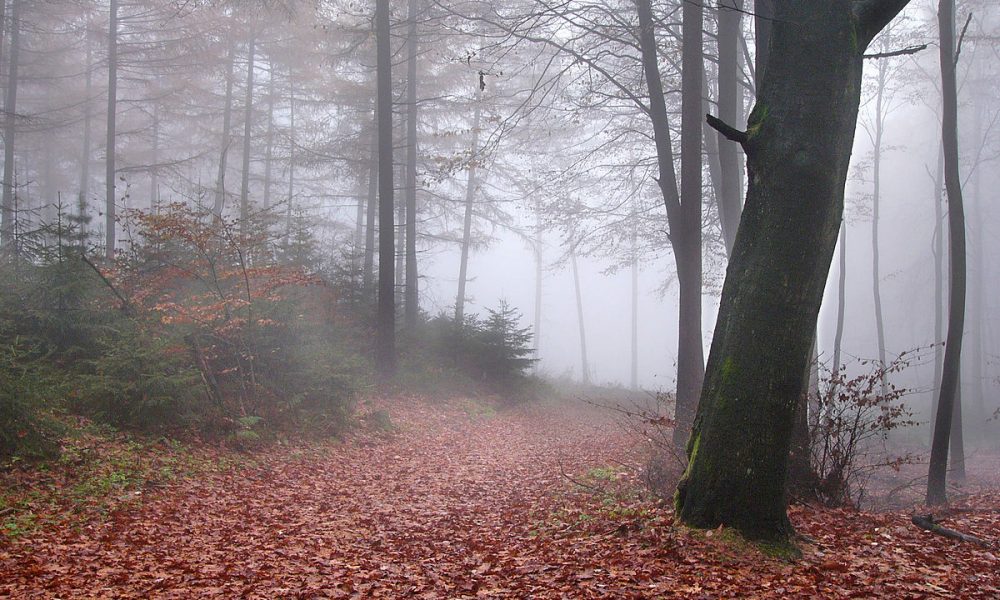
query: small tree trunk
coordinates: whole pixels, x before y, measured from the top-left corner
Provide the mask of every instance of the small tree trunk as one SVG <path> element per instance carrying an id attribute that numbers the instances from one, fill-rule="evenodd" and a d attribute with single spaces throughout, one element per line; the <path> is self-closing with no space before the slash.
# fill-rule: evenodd
<path id="1" fill-rule="evenodd" d="M 839 244 L 840 248 L 839 257 L 838 288 L 837 320 L 834 344 L 832 372 L 836 380 L 842 369 L 842 346 L 845 322 L 847 263 L 847 251 L 846 247 L 847 237 L 847 223 L 843 222 L 839 234 Z"/>
<path id="2" fill-rule="evenodd" d="M 477 174 L 479 135 L 481 124 L 481 93 L 477 88 L 473 120 L 470 160 L 467 177 L 464 212 L 458 284 L 455 309 L 455 324 L 462 324 L 464 317 L 464 307 L 466 296 L 466 290 L 469 254 L 470 250 L 473 219 L 473 212 L 475 192 L 478 185 Z"/>
<path id="3" fill-rule="evenodd" d="M 586 341 L 584 312 L 583 310 L 582 293 L 575 250 L 571 250 L 570 255 L 572 270 L 578 318 L 578 324 L 580 340 L 581 362 L 581 376 L 582 382 L 588 386 L 591 382 Z"/>
<path id="4" fill-rule="evenodd" d="M 248 231 L 248 223 L 250 210 L 249 203 L 249 187 L 252 125 L 253 117 L 253 96 L 255 61 L 255 34 L 251 34 L 248 46 L 248 60 L 244 106 L 244 124 L 243 147 L 242 174 L 240 201 L 239 229 L 241 238 L 245 237 Z"/>
<path id="5" fill-rule="evenodd" d="M 934 198 L 935 224 L 932 248 L 935 264 L 934 322 L 935 360 L 935 372 L 934 387 L 932 393 L 932 406 L 931 415 L 936 415 L 938 398 L 941 387 L 944 351 L 944 292 L 946 285 L 944 267 L 944 237 L 945 233 L 942 226 L 944 218 L 943 199 L 942 191 L 944 174 L 944 165 L 943 146 L 939 144 L 937 167 L 934 183 L 935 187 Z"/>
<path id="6" fill-rule="evenodd" d="M 225 180 L 228 152 L 231 142 L 232 101 L 234 82 L 235 38 L 231 30 L 228 34 L 228 46 L 225 103 L 223 115 L 223 126 L 222 141 L 213 207 L 213 213 L 217 219 L 221 219 L 225 203 Z"/>
<path id="7" fill-rule="evenodd" d="M 265 163 L 263 199 L 264 207 L 270 208 L 271 204 L 272 169 L 273 157 L 274 125 L 275 80 L 275 73 L 273 63 L 269 62 L 269 67 L 270 75 L 268 85 L 268 95 L 267 126 L 265 146 Z"/>
<path id="8" fill-rule="evenodd" d="M 630 386 L 632 390 L 638 390 L 638 335 L 639 281 L 638 242 L 638 228 L 635 220 L 637 216 L 633 205 L 633 220 L 630 239 L 631 249 L 631 322 L 631 361 Z"/>
<path id="9" fill-rule="evenodd" d="M 394 250 L 393 159 L 392 118 L 391 38 L 389 13 L 390 7 L 388 0 L 376 0 L 377 90 L 377 122 L 379 178 L 379 290 L 376 323 L 376 369 L 383 386 L 394 375 L 396 363 L 395 346 Z"/>
<path id="10" fill-rule="evenodd" d="M 372 299 L 374 290 L 374 272 L 375 236 L 378 202 L 378 143 L 377 131 L 373 129 L 371 138 L 368 171 L 368 190 L 366 204 L 366 227 L 364 249 L 363 280 L 363 286 L 367 298 Z"/>
<path id="11" fill-rule="evenodd" d="M 149 211 L 154 214 L 157 213 L 159 208 L 158 179 L 159 144 L 159 104 L 154 103 L 152 121 L 152 164 L 150 170 L 150 188 Z"/>
<path id="12" fill-rule="evenodd" d="M 534 252 L 535 262 L 535 292 L 534 315 L 534 347 L 533 358 L 537 361 L 533 363 L 533 369 L 537 373 L 539 368 L 541 331 L 542 303 L 543 268 L 543 258 L 544 246 L 542 236 L 542 215 L 540 202 L 536 202 L 535 211 L 536 222 L 535 227 Z"/>
<path id="13" fill-rule="evenodd" d="M 291 232 L 295 187 L 295 149 L 296 141 L 295 118 L 295 89 L 290 72 L 289 77 L 289 104 L 290 108 L 289 127 L 289 160 L 288 167 L 289 175 L 287 195 L 285 239 L 285 245 L 288 246 Z"/>
<path id="14" fill-rule="evenodd" d="M 115 188 L 116 170 L 115 163 L 116 141 L 117 82 L 118 0 L 111 0 L 108 43 L 108 62 L 109 66 L 108 81 L 106 156 L 105 248 L 107 260 L 114 260 L 116 239 L 116 193 Z"/>
<path id="15" fill-rule="evenodd" d="M 883 111 L 884 91 L 887 72 L 887 62 L 881 59 L 878 63 L 878 72 L 875 111 L 875 130 L 873 144 L 873 165 L 872 216 L 872 258 L 873 294 L 877 340 L 877 346 L 882 373 L 880 377 L 880 392 L 884 398 L 887 394 L 887 384 L 884 369 L 887 364 L 884 323 L 881 295 L 881 286 L 879 244 L 879 221 L 881 178 L 881 156 L 884 118 Z M 882 50 L 889 50 L 883 41 Z"/>
<path id="16" fill-rule="evenodd" d="M 412 332 L 416 327 L 419 315 L 418 273 L 416 247 L 416 203 L 417 185 L 416 181 L 417 155 L 417 64 L 418 39 L 417 26 L 418 0 L 408 0 L 407 69 L 407 150 L 405 187 L 406 191 L 406 209 L 405 262 L 404 322 L 407 329 Z"/>
<path id="17" fill-rule="evenodd" d="M 743 9 L 743 0 L 720 0 L 718 8 L 718 51 L 719 55 L 718 88 L 719 118 L 726 123 L 739 128 L 740 99 L 739 78 L 739 40 L 741 36 L 741 17 Z M 731 254 L 739 222 L 739 215 L 742 209 L 741 202 L 741 179 L 742 173 L 737 145 L 724 139 L 720 133 L 718 137 L 720 171 L 721 173 L 719 205 L 720 218 L 727 253 Z"/>
<path id="18" fill-rule="evenodd" d="M 0 210 L 0 244 L 6 253 L 14 250 L 15 218 L 14 202 L 15 204 L 14 174 L 15 168 L 16 122 L 19 56 L 20 50 L 20 7 L 22 0 L 12 0 L 11 8 L 10 41 L 10 53 L 4 109 L 5 115 L 4 138 L 4 173 L 2 203 Z"/>
<path id="19" fill-rule="evenodd" d="M 80 219 L 79 223 L 81 240 L 86 238 L 87 231 L 87 225 L 85 217 L 87 210 L 90 176 L 91 149 L 92 139 L 92 108 L 90 100 L 93 94 L 92 70 L 93 64 L 92 48 L 88 29 L 85 41 L 86 47 L 85 96 L 83 123 L 83 129 L 82 152 L 80 162 L 80 177 L 78 197 L 78 212 Z"/>

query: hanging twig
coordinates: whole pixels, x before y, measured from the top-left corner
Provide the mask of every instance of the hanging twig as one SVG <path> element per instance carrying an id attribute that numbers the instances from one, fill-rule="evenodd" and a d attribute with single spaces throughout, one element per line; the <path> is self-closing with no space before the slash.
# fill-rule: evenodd
<path id="1" fill-rule="evenodd" d="M 957 43 L 954 58 L 954 65 L 957 66 L 963 43 L 966 34 L 972 18 L 972 13 L 970 12 L 963 27 Z"/>

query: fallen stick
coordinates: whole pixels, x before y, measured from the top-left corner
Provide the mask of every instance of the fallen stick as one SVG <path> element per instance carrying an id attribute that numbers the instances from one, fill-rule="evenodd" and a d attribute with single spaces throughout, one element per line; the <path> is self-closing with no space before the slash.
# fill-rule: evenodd
<path id="1" fill-rule="evenodd" d="M 911 522 L 920 528 L 953 539 L 966 542 L 970 542 L 986 548 L 993 548 L 995 544 L 978 537 L 960 532 L 956 530 L 942 526 L 935 521 L 932 514 L 926 515 L 912 515 Z"/>

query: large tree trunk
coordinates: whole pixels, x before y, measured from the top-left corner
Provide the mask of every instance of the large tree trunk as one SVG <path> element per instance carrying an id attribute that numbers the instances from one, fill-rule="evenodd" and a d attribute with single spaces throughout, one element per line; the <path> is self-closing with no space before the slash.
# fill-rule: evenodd
<path id="1" fill-rule="evenodd" d="M 461 325 L 464 319 L 464 308 L 466 296 L 466 290 L 469 254 L 470 252 L 475 192 L 478 185 L 477 174 L 479 136 L 479 131 L 481 124 L 481 91 L 477 89 L 476 94 L 472 128 L 471 152 L 467 176 L 463 224 L 463 234 L 461 245 L 458 286 L 455 309 L 455 323 Z"/>
<path id="2" fill-rule="evenodd" d="M 776 2 L 770 42 L 771 59 L 763 74 L 746 133 L 729 131 L 732 138 L 742 142 L 748 158 L 748 193 L 726 279 L 695 428 L 689 445 L 689 464 L 676 493 L 677 512 L 684 523 L 699 527 L 732 526 L 750 538 L 784 540 L 792 530 L 786 514 L 785 484 L 793 420 L 805 383 L 820 305 L 842 218 L 844 193 L 858 113 L 864 51 L 874 35 L 905 5 L 907 0 L 789 0 Z"/>
<path id="3" fill-rule="evenodd" d="M 393 163 L 391 51 L 389 0 L 376 0 L 377 88 L 377 115 L 379 198 L 379 258 L 378 303 L 376 319 L 376 368 L 382 385 L 386 384 L 395 372 L 396 357 L 395 348 L 394 249 Z"/>
<path id="4" fill-rule="evenodd" d="M 14 176 L 16 121 L 16 107 L 18 80 L 20 21 L 20 8 L 21 0 L 12 0 L 11 13 L 10 58 L 4 108 L 5 115 L 4 138 L 4 173 L 2 203 L 0 210 L 0 243 L 5 251 L 9 252 L 14 249 L 15 213 L 14 208 Z"/>
<path id="5" fill-rule="evenodd" d="M 956 408 L 965 317 L 966 285 L 966 252 L 965 223 L 959 164 L 957 125 L 957 93 L 955 59 L 955 33 L 954 0 L 940 0 L 939 7 L 940 62 L 942 77 L 943 110 L 942 115 L 942 138 L 944 157 L 944 175 L 949 207 L 948 213 L 950 257 L 950 284 L 948 328 L 940 389 L 930 458 L 927 495 L 927 504 L 941 504 L 947 501 L 946 482 L 949 444 L 954 413 L 961 414 Z"/>
<path id="6" fill-rule="evenodd" d="M 117 84 L 118 0 L 111 0 L 108 43 L 108 63 L 109 67 L 108 78 L 106 156 L 105 250 L 108 260 L 113 260 L 115 255 L 116 233 L 116 193 L 115 189 L 116 171 L 115 163 L 116 143 Z"/>
<path id="7" fill-rule="evenodd" d="M 223 116 L 223 123 L 222 144 L 216 181 L 215 196 L 213 206 L 213 213 L 217 219 L 221 219 L 225 203 L 225 180 L 228 152 L 231 142 L 232 99 L 234 84 L 235 42 L 235 37 L 232 31 L 228 31 L 228 42 L 225 102 Z"/>
<path id="8" fill-rule="evenodd" d="M 405 277 L 404 306 L 404 322 L 407 329 L 412 332 L 416 328 L 419 314 L 418 276 L 416 246 L 416 203 L 417 185 L 416 181 L 417 145 L 417 61 L 418 42 L 417 25 L 418 0 L 408 0 L 407 67 L 407 150 L 405 184 L 406 194 Z"/>

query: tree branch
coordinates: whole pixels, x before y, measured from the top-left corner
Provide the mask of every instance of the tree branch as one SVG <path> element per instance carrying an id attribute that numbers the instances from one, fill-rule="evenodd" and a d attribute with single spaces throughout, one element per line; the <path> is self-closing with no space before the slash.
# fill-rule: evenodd
<path id="1" fill-rule="evenodd" d="M 933 515 L 913 515 L 911 519 L 912 523 L 920 528 L 933 532 L 948 538 L 966 542 L 970 542 L 986 548 L 991 548 L 996 545 L 981 538 L 967 534 L 948 528 L 942 526 L 935 522 Z"/>
<path id="2" fill-rule="evenodd" d="M 722 120 L 710 114 L 706 114 L 706 120 L 708 125 L 717 131 L 730 141 L 739 143 L 745 148 L 748 141 L 748 136 L 746 132 L 738 130 L 722 121 Z"/>
<path id="3" fill-rule="evenodd" d="M 970 12 L 967 17 L 966 21 L 959 36 L 954 57 L 954 65 L 957 66 L 963 43 L 965 37 L 972 18 L 972 13 Z"/>
<path id="4" fill-rule="evenodd" d="M 869 54 L 865 54 L 862 56 L 866 59 L 879 59 L 914 54 L 927 48 L 928 44 L 921 44 L 907 47 L 902 49 L 893 51 Z"/>
<path id="5" fill-rule="evenodd" d="M 127 315 L 131 314 L 131 306 L 129 302 L 119 291 L 113 284 L 100 270 L 94 263 L 89 260 L 85 254 L 81 253 L 80 256 L 83 262 L 90 266 L 121 303 L 121 311 Z"/>
<path id="6" fill-rule="evenodd" d="M 859 25 L 859 49 L 863 50 L 878 33 L 908 4 L 910 0 L 855 0 L 852 9 Z"/>

